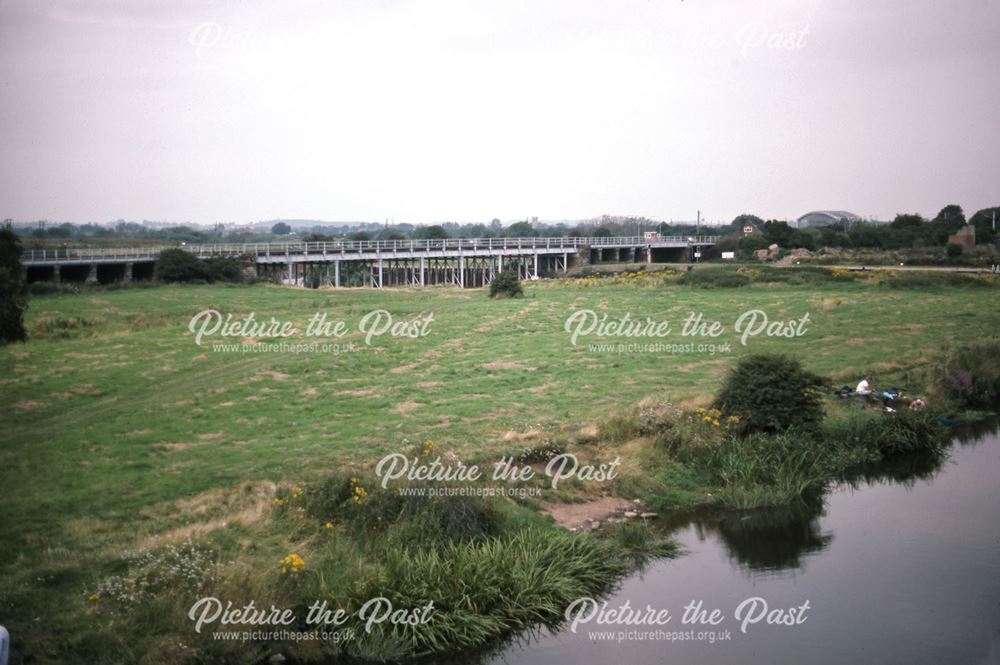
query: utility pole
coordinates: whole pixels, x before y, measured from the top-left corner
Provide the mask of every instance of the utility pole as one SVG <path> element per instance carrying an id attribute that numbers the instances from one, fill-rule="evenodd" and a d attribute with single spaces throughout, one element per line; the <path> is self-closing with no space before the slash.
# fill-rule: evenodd
<path id="1" fill-rule="evenodd" d="M 696 228 L 696 236 L 701 234 L 700 233 L 700 224 L 701 214 L 700 210 L 697 211 Z"/>

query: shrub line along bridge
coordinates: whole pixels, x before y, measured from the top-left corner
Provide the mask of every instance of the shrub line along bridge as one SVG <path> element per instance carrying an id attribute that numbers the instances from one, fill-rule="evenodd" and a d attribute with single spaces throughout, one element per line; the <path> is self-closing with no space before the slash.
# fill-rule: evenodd
<path id="1" fill-rule="evenodd" d="M 568 272 L 571 266 L 610 262 L 645 262 L 690 261 L 697 250 L 716 244 L 717 236 L 632 237 L 447 239 L 380 241 L 342 241 L 279 243 L 217 244 L 108 248 L 58 248 L 27 251 L 22 259 L 28 281 L 108 282 L 117 280 L 150 279 L 161 250 L 182 249 L 201 259 L 225 257 L 237 258 L 259 275 L 294 284 L 316 283 L 337 286 L 421 286 L 433 284 L 452 284 L 463 288 L 486 285 L 499 271 L 514 269 L 523 280 Z"/>

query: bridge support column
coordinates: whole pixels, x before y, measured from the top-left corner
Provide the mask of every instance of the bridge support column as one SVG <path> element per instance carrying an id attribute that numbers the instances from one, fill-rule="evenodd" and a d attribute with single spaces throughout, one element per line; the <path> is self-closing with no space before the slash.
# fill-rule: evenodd
<path id="1" fill-rule="evenodd" d="M 564 274 L 568 273 L 569 262 L 568 259 L 568 253 L 564 253 L 564 257 L 563 270 Z"/>
<path id="2" fill-rule="evenodd" d="M 377 288 L 383 288 L 383 261 L 380 256 L 378 259 L 378 275 Z"/>
<path id="3" fill-rule="evenodd" d="M 131 282 L 133 279 L 133 275 L 134 263 L 130 262 L 125 263 L 124 280 L 126 282 Z"/>
<path id="4" fill-rule="evenodd" d="M 53 266 L 53 281 L 55 284 L 59 284 L 61 280 L 61 265 L 57 264 Z"/>
<path id="5" fill-rule="evenodd" d="M 533 257 L 534 261 L 534 274 L 533 276 L 536 280 L 538 277 L 538 266 L 539 256 L 537 252 L 536 252 Z"/>
<path id="6" fill-rule="evenodd" d="M 503 257 L 501 253 L 499 256 L 498 254 L 498 273 L 502 273 L 503 271 Z"/>
<path id="7" fill-rule="evenodd" d="M 599 248 L 598 247 L 595 251 L 596 255 L 596 260 L 595 262 L 599 263 L 603 262 L 603 249 Z"/>
<path id="8" fill-rule="evenodd" d="M 295 279 L 293 271 L 294 269 L 294 265 L 290 260 L 287 264 L 287 278 L 289 282 L 293 284 L 295 283 Z"/>
<path id="9" fill-rule="evenodd" d="M 97 270 L 97 264 L 90 264 L 88 268 L 88 273 L 84 283 L 93 284 L 98 283 Z"/>
<path id="10" fill-rule="evenodd" d="M 420 257 L 419 262 L 419 286 L 425 286 L 425 257 Z"/>
<path id="11" fill-rule="evenodd" d="M 465 262 L 464 255 L 459 255 L 459 284 L 460 288 L 465 288 Z"/>
<path id="12" fill-rule="evenodd" d="M 636 259 L 636 248 L 632 247 L 627 250 L 628 252 L 628 262 L 630 263 L 634 263 Z"/>
<path id="13" fill-rule="evenodd" d="M 340 261 L 334 261 L 334 286 L 340 288 Z"/>

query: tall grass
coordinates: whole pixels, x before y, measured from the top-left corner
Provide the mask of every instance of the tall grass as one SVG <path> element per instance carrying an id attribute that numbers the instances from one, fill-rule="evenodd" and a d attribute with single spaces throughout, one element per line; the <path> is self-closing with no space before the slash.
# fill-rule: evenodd
<path id="1" fill-rule="evenodd" d="M 398 652 L 423 655 L 480 647 L 495 639 L 532 623 L 551 625 L 559 621 L 566 606 L 578 597 L 596 594 L 628 569 L 611 542 L 585 535 L 552 530 L 526 529 L 506 538 L 493 538 L 477 543 L 452 544 L 442 548 L 389 550 L 375 578 L 363 588 L 361 597 L 386 596 L 397 607 L 412 607 L 434 601 L 433 621 L 421 626 L 382 626 L 347 647 L 349 654 L 382 660 L 397 657 Z"/>

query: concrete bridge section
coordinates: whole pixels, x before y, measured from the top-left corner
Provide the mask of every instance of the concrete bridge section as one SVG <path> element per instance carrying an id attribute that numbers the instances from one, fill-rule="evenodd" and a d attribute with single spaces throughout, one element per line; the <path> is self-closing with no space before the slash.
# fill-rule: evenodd
<path id="1" fill-rule="evenodd" d="M 515 269 L 524 280 L 567 273 L 572 267 L 611 262 L 674 262 L 691 260 L 696 250 L 715 244 L 716 236 L 658 237 L 447 239 L 437 240 L 357 241 L 189 245 L 178 247 L 200 258 L 234 257 L 255 268 L 258 274 L 294 284 L 380 287 L 406 285 L 453 284 L 462 288 L 486 285 L 497 272 Z M 108 282 L 117 280 L 152 279 L 158 254 L 169 247 L 142 247 L 134 248 L 64 248 L 29 251 L 23 258 L 28 281 Z"/>

